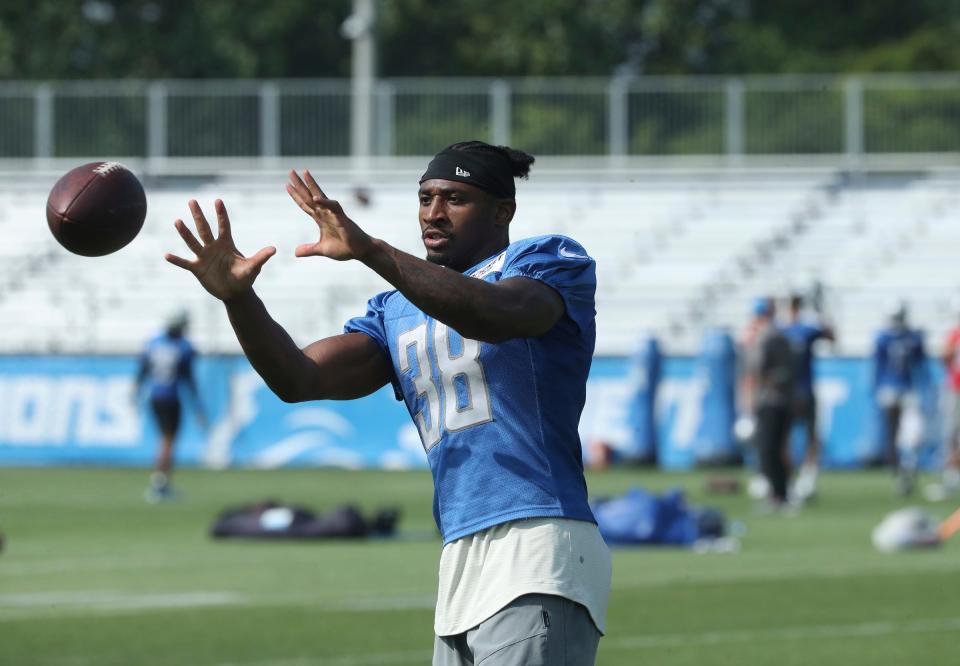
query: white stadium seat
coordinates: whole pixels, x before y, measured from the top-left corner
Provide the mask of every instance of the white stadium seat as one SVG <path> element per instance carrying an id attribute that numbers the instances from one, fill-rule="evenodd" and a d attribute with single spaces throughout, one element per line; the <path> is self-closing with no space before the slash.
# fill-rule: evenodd
<path id="1" fill-rule="evenodd" d="M 960 198 L 955 178 L 949 176 L 857 182 L 837 186 L 832 175 L 718 176 L 712 178 L 679 175 L 650 182 L 546 182 L 521 184 L 512 238 L 559 232 L 579 240 L 598 261 L 598 354 L 628 354 L 641 331 L 660 335 L 669 353 L 693 353 L 706 326 L 742 327 L 756 295 L 780 296 L 818 280 L 824 289 L 831 317 L 841 334 L 838 352 L 865 354 L 887 304 L 898 297 L 910 301 L 913 323 L 926 329 L 935 343 L 956 317 L 954 296 L 960 286 L 956 255 L 960 242 Z M 148 183 L 149 209 L 143 231 L 127 248 L 101 259 L 73 256 L 58 246 L 47 229 L 43 213 L 46 193 L 39 185 L 0 183 L 0 229 L 10 241 L 0 245 L 0 352 L 131 353 L 174 312 L 184 308 L 192 317 L 192 335 L 203 352 L 239 352 L 223 308 L 197 285 L 192 276 L 164 262 L 163 252 L 188 253 L 172 226 L 175 217 L 190 219 L 186 201 L 195 197 L 212 218 L 212 201 L 218 197 L 226 201 L 240 250 L 249 253 L 271 244 L 279 250 L 258 278 L 257 289 L 273 315 L 300 344 L 341 331 L 345 319 L 364 313 L 367 298 L 390 286 L 359 263 L 292 257 L 295 246 L 316 240 L 316 226 L 289 200 L 281 184 L 232 180 L 182 180 Z M 405 251 L 421 255 L 415 191 L 408 183 L 372 188 L 372 202 L 363 207 L 354 199 L 349 182 L 334 183 L 328 191 L 363 228 Z"/>

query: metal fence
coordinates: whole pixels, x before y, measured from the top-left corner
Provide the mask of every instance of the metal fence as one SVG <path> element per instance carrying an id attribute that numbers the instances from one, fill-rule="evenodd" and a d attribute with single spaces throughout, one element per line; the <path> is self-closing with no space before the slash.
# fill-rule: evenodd
<path id="1" fill-rule="evenodd" d="M 541 156 L 722 156 L 733 162 L 752 156 L 840 156 L 853 159 L 875 155 L 960 153 L 960 73 L 868 76 L 698 77 L 497 79 L 390 79 L 378 81 L 373 90 L 372 147 L 376 156 L 420 156 L 456 139 L 475 138 L 517 146 Z M 0 82 L 0 158 L 65 158 L 107 155 L 134 158 L 349 156 L 352 94 L 349 80 L 136 81 Z"/>

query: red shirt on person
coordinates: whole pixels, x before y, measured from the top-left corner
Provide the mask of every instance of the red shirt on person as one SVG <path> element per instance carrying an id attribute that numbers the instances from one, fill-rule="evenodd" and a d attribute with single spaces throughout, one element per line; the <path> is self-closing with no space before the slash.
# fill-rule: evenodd
<path id="1" fill-rule="evenodd" d="M 960 327 L 956 327 L 949 332 L 944 349 L 944 360 L 947 371 L 947 383 L 951 390 L 955 392 L 960 392 Z"/>

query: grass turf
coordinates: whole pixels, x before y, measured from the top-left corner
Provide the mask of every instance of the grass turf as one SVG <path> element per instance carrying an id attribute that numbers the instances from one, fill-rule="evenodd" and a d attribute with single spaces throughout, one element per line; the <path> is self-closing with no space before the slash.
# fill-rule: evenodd
<path id="1" fill-rule="evenodd" d="M 74 666 L 92 665 L 283 666 L 429 663 L 439 541 L 432 524 L 430 475 L 420 472 L 350 472 L 333 470 L 180 472 L 176 478 L 185 500 L 153 507 L 142 500 L 146 471 L 109 469 L 0 469 L 0 527 L 7 541 L 0 558 L 0 664 Z M 889 511 L 901 506 L 888 475 L 873 472 L 823 475 L 820 501 L 795 516 L 760 515 L 743 495 L 706 496 L 703 472 L 679 475 L 617 469 L 588 477 L 593 496 L 617 493 L 635 484 L 657 490 L 673 486 L 686 488 L 691 504 L 716 506 L 747 527 L 739 554 L 700 553 L 671 549 L 619 549 L 614 552 L 614 574 L 607 635 L 601 643 L 598 664 L 714 665 L 747 664 L 871 666 L 954 663 L 960 608 L 954 585 L 960 566 L 957 542 L 934 551 L 886 555 L 874 552 L 869 539 L 871 528 Z M 221 508 L 268 497 L 301 503 L 320 510 L 351 500 L 366 510 L 393 504 L 403 509 L 400 538 L 391 541 L 304 543 L 214 542 L 205 533 Z M 927 505 L 934 517 L 944 518 L 954 506 Z"/>

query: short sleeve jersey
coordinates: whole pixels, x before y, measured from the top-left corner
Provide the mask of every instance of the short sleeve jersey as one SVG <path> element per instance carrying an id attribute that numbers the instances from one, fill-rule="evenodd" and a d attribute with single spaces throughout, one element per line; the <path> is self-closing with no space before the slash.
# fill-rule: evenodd
<path id="1" fill-rule="evenodd" d="M 813 393 L 813 347 L 815 342 L 825 336 L 826 332 L 823 327 L 804 322 L 796 322 L 784 327 L 783 331 L 792 345 L 796 366 L 795 380 L 797 389 L 802 392 Z"/>
<path id="2" fill-rule="evenodd" d="M 463 273 L 490 283 L 519 276 L 540 281 L 554 289 L 563 299 L 566 314 L 544 335 L 536 338 L 517 338 L 494 344 L 467 339 L 443 323 L 423 313 L 398 291 L 384 292 L 369 300 L 367 315 L 349 320 L 343 330 L 368 334 L 390 359 L 396 396 L 403 400 L 419 431 L 434 479 L 434 516 L 445 543 L 507 521 L 537 517 L 560 517 L 595 522 L 588 504 L 578 428 L 595 341 L 595 262 L 577 242 L 562 236 L 553 235 L 520 240 Z"/>
<path id="3" fill-rule="evenodd" d="M 880 332 L 875 340 L 874 355 L 875 383 L 877 387 L 886 387 L 904 390 L 915 388 L 915 372 L 926 359 L 923 335 L 921 331 L 888 329 Z"/>
<path id="4" fill-rule="evenodd" d="M 161 334 L 151 339 L 145 347 L 141 362 L 146 365 L 146 379 L 150 400 L 178 400 L 178 384 L 188 379 L 195 354 L 193 347 L 188 341 L 182 338 Z"/>
<path id="5" fill-rule="evenodd" d="M 752 377 L 756 392 L 754 399 L 757 407 L 763 406 L 786 405 L 793 399 L 795 386 L 795 359 L 789 340 L 779 329 L 771 325 L 759 330 L 751 348 L 748 349 L 746 361 L 747 371 Z"/>

